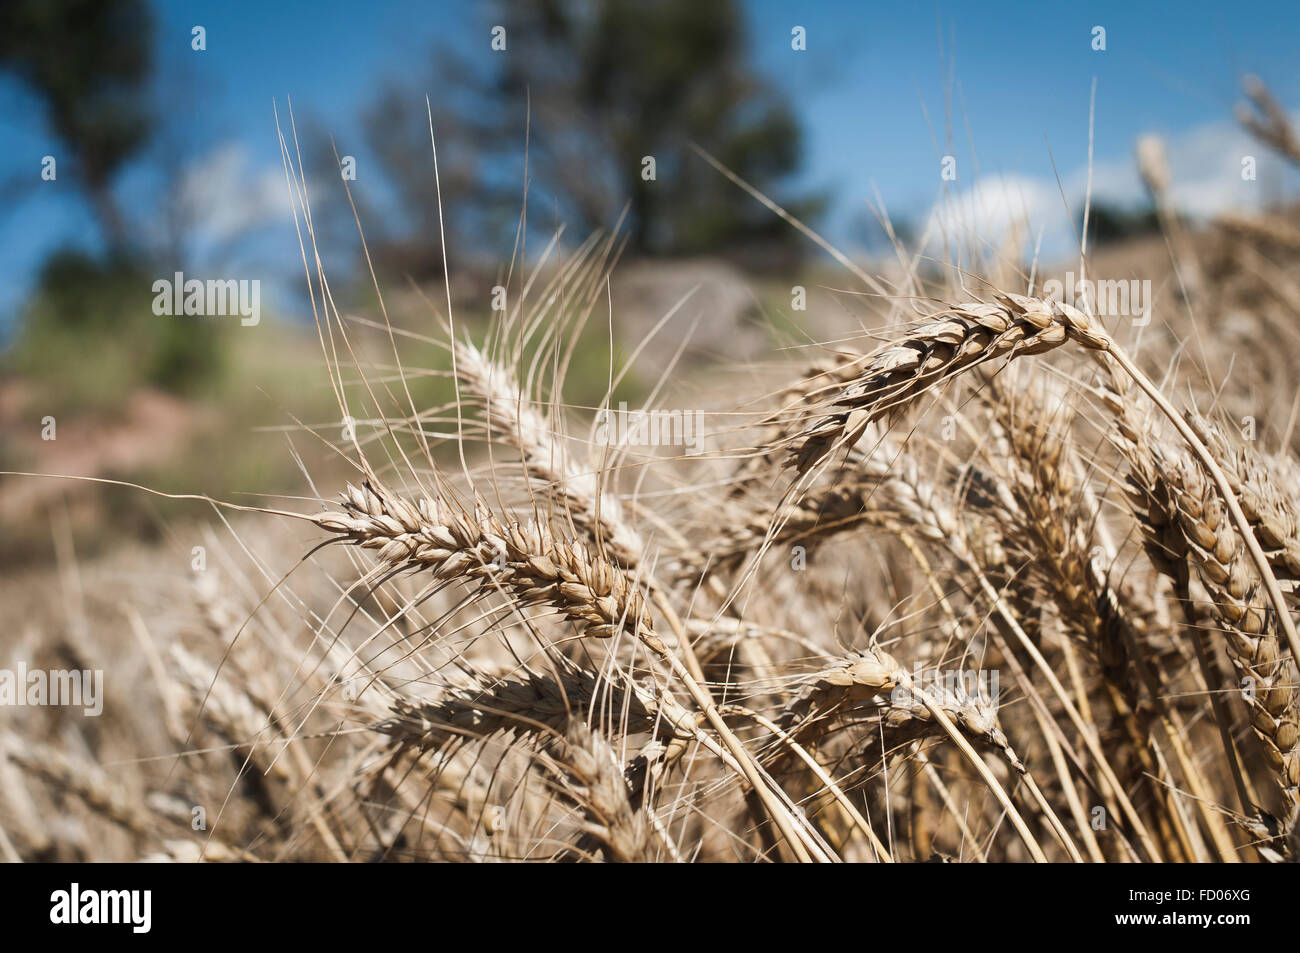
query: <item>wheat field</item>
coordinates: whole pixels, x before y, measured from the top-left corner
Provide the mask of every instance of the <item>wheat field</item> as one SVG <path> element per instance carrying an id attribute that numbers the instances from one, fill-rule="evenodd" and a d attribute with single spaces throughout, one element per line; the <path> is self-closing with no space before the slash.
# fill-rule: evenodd
<path id="1" fill-rule="evenodd" d="M 1287 208 L 1191 227 L 1165 208 L 1161 238 L 1143 251 L 1156 303 L 1139 321 L 1046 294 L 1043 265 L 988 246 L 964 249 L 960 266 L 936 267 L 900 243 L 897 265 L 869 274 L 847 261 L 833 280 L 844 316 L 837 333 L 695 376 L 661 367 L 647 403 L 619 417 L 609 398 L 640 350 L 609 362 L 605 404 L 581 407 L 565 397 L 576 341 L 608 339 L 607 277 L 618 268 L 618 231 L 568 247 L 558 240 L 504 280 L 512 303 L 476 341 L 459 324 L 452 294 L 407 296 L 415 321 L 389 316 L 400 290 L 377 287 L 373 314 L 339 313 L 316 245 L 304 175 L 285 145 L 321 353 L 343 425 L 296 422 L 284 446 L 301 467 L 303 493 L 295 499 L 194 500 L 196 522 L 123 564 L 66 559 L 59 574 L 71 621 L 53 633 L 17 621 L 4 664 L 105 670 L 104 719 L 72 719 L 50 708 L 15 709 L 0 738 L 0 854 L 12 860 L 619 862 L 1279 862 L 1300 852 L 1300 691 L 1295 614 L 1300 598 L 1300 468 L 1297 411 L 1300 225 Z M 1243 122 L 1264 142 L 1300 164 L 1296 136 L 1261 84 L 1250 83 Z M 437 353 L 449 359 L 453 400 L 428 407 L 416 397 Z M 1157 210 L 1170 184 L 1157 147 L 1138 154 Z M 1089 277 L 1126 279 L 1133 263 L 1100 253 L 1080 263 Z M 309 461 L 323 456 L 344 463 L 352 479 L 322 486 Z M 19 621 L 38 597 L 11 580 L 4 596 Z M 92 637 L 109 613 L 123 621 L 110 639 Z"/>

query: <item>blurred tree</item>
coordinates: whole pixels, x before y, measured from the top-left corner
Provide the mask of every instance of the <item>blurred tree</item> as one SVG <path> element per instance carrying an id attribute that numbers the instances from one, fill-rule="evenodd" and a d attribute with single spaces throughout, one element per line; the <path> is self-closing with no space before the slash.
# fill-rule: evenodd
<path id="1" fill-rule="evenodd" d="M 26 381 L 32 400 L 54 412 L 114 414 L 139 386 L 148 385 L 180 395 L 201 394 L 221 372 L 223 342 L 217 322 L 158 317 L 151 312 L 153 271 L 142 260 L 103 259 L 66 247 L 53 253 L 42 266 L 32 293 L 23 310 L 18 333 L 3 357 L 0 373 L 13 372 Z"/>
<path id="2" fill-rule="evenodd" d="M 871 208 L 858 213 L 849 222 L 849 232 L 851 239 L 859 244 L 862 249 L 873 255 L 895 256 L 896 252 L 895 242 L 904 249 L 913 249 L 921 237 L 917 223 L 907 216 L 891 215 L 887 222 L 883 221 L 875 209 Z"/>
<path id="3" fill-rule="evenodd" d="M 159 128 L 152 107 L 154 18 L 146 0 L 6 0 L 0 7 L 0 69 L 18 77 L 34 95 L 53 134 L 61 141 L 67 156 L 56 154 L 60 176 L 66 174 L 83 191 L 103 238 L 103 255 L 67 244 L 49 255 L 19 315 L 18 328 L 0 363 L 0 372 L 24 377 L 32 398 L 61 409 L 106 413 L 121 405 L 141 385 L 184 394 L 199 393 L 219 373 L 221 357 L 216 329 L 203 323 L 160 318 L 151 312 L 151 284 L 158 267 L 156 254 L 118 205 L 112 186 L 127 163 L 140 159 Z M 166 209 L 161 205 L 133 217 L 137 224 Z"/>
<path id="4" fill-rule="evenodd" d="M 800 161 L 800 129 L 788 104 L 756 74 L 748 56 L 742 12 L 732 0 L 612 0 L 597 4 L 574 0 L 519 0 L 489 7 L 484 24 L 505 26 L 505 52 L 491 50 L 486 28 L 479 48 L 437 48 L 432 75 L 418 86 L 397 83 L 386 87 L 363 114 L 361 126 L 383 174 L 387 205 L 372 181 L 358 185 L 353 196 L 373 214 L 363 222 L 380 263 L 415 276 L 441 266 L 425 92 L 431 97 L 448 234 L 456 236 L 462 250 L 475 238 L 495 252 L 513 234 L 522 202 L 526 129 L 529 221 L 564 222 L 580 234 L 614 225 L 625 207 L 631 253 L 673 255 L 764 248 L 791 255 L 799 246 L 795 232 L 728 182 L 688 148 L 692 140 L 801 218 L 814 217 L 821 201 L 789 195 L 782 187 Z M 320 167 L 335 165 L 327 146 L 314 149 Z M 654 180 L 645 177 L 645 157 L 654 159 Z M 351 222 L 350 206 L 340 209 Z"/>
<path id="5" fill-rule="evenodd" d="M 112 192 L 113 179 L 124 163 L 145 147 L 154 125 L 144 93 L 152 71 L 152 16 L 145 0 L 6 0 L 0 7 L 0 69 L 14 73 L 32 90 L 44 108 L 51 129 L 69 150 L 72 161 L 60 165 L 71 168 L 88 199 L 111 254 L 126 250 L 128 232 Z"/>
<path id="6" fill-rule="evenodd" d="M 1094 201 L 1089 216 L 1090 245 L 1097 246 L 1159 232 L 1160 228 L 1156 210 L 1152 206 L 1129 208 Z"/>
<path id="7" fill-rule="evenodd" d="M 737 4 L 727 1 L 702 3 L 697 0 L 614 0 L 596 5 L 571 0 L 534 0 L 503 6 L 497 21 L 507 26 L 508 49 L 497 85 L 512 109 L 505 117 L 506 129 L 520 130 L 525 107 L 531 105 L 534 135 L 530 159 L 559 190 L 586 226 L 608 224 L 629 201 L 631 245 L 638 252 L 689 253 L 793 233 L 691 153 L 687 143 L 695 140 L 745 180 L 767 192 L 798 167 L 801 131 L 788 104 L 756 75 L 747 55 L 744 22 Z M 642 175 L 646 156 L 655 158 L 655 181 Z"/>

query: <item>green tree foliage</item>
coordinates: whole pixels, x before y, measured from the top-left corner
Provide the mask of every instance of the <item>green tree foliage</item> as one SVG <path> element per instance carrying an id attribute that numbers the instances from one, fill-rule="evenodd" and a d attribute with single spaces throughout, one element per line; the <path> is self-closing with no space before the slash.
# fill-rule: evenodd
<path id="1" fill-rule="evenodd" d="M 1090 242 L 1094 245 L 1101 245 L 1156 233 L 1160 230 L 1155 210 L 1151 206 L 1131 208 L 1094 202 L 1089 217 Z"/>
<path id="2" fill-rule="evenodd" d="M 148 141 L 154 125 L 144 93 L 152 71 L 152 16 L 144 0 L 6 0 L 0 7 L 0 68 L 20 77 L 41 103 L 52 131 L 70 152 L 72 170 L 88 198 L 110 250 L 124 249 L 129 235 L 111 191 L 113 179 L 124 163 L 138 153 Z"/>
<path id="3" fill-rule="evenodd" d="M 4 361 L 4 370 L 21 374 L 43 406 L 74 410 L 111 411 L 142 383 L 179 393 L 196 393 L 212 379 L 221 359 L 213 329 L 193 320 L 157 317 L 151 307 L 154 266 L 146 249 L 131 239 L 131 225 L 114 200 L 113 182 L 127 164 L 141 155 L 157 128 L 149 101 L 153 74 L 153 14 L 145 0 L 8 0 L 0 6 L 0 68 L 22 79 L 67 155 L 58 157 L 60 180 L 66 175 L 82 190 L 100 228 L 104 249 L 100 255 L 65 247 L 46 260 L 20 316 L 20 325 Z"/>
<path id="4" fill-rule="evenodd" d="M 387 196 L 368 182 L 354 184 L 354 199 L 366 213 L 367 237 L 384 267 L 417 277 L 439 273 L 437 206 L 424 101 L 430 94 L 447 225 L 462 251 L 475 240 L 495 256 L 515 232 L 523 196 L 525 143 L 527 148 L 529 222 L 549 230 L 559 221 L 580 235 L 616 224 L 626 208 L 625 230 L 632 254 L 678 255 L 762 247 L 788 254 L 800 246 L 791 229 L 727 181 L 689 148 L 692 141 L 801 217 L 814 217 L 821 202 L 790 194 L 787 181 L 800 162 L 801 133 L 791 107 L 752 67 L 741 9 L 729 0 L 608 0 L 597 5 L 579 0 L 519 0 L 487 7 L 474 48 L 441 47 L 434 52 L 432 76 L 417 83 L 396 82 L 383 89 L 362 116 L 362 128 L 383 173 Z M 492 28 L 504 26 L 506 50 L 491 50 Z M 335 164 L 329 147 L 313 149 L 321 168 Z M 654 158 L 654 181 L 645 178 L 644 157 Z M 396 214 L 374 215 L 386 200 Z"/>
<path id="5" fill-rule="evenodd" d="M 23 314 L 21 328 L 4 364 L 22 376 L 36 392 L 32 395 L 40 405 L 58 410 L 112 412 L 142 383 L 187 396 L 201 393 L 219 371 L 224 352 L 215 322 L 189 317 L 159 317 L 152 312 L 152 278 L 145 266 L 120 259 L 105 261 L 77 251 L 65 250 L 53 254 L 43 267 Z"/>
<path id="6" fill-rule="evenodd" d="M 522 109 L 531 104 L 538 179 L 555 182 L 586 225 L 607 224 L 630 202 L 629 230 L 634 251 L 687 254 L 786 234 L 769 213 L 745 197 L 688 149 L 694 140 L 759 189 L 772 190 L 799 165 L 801 135 L 792 110 L 754 71 L 748 57 L 743 19 L 736 4 L 729 2 L 614 0 L 596 5 L 562 0 L 535 0 L 504 7 L 499 22 L 507 27 L 509 44 L 496 85 L 512 108 L 506 119 L 508 127 L 521 128 Z M 643 177 L 643 157 L 655 157 L 656 180 Z"/>

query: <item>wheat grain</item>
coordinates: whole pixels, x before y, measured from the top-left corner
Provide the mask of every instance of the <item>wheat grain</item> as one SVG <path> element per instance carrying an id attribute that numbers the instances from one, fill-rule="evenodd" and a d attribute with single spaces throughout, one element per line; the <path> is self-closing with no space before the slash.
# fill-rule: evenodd
<path id="1" fill-rule="evenodd" d="M 625 565 L 635 565 L 643 555 L 644 543 L 627 520 L 617 496 L 602 490 L 597 472 L 579 466 L 550 422 L 525 395 L 508 369 L 490 359 L 470 343 L 457 341 L 455 345 L 457 371 L 465 383 L 480 398 L 489 427 L 520 452 L 522 464 L 530 478 L 545 492 L 563 502 L 566 515 L 591 539 L 598 550 Z"/>
<path id="2" fill-rule="evenodd" d="M 934 313 L 898 341 L 873 352 L 852 381 L 828 401 L 839 409 L 812 422 L 796 437 L 791 464 L 803 474 L 837 448 L 855 444 L 872 421 L 899 412 L 932 387 L 982 363 L 999 358 L 1008 359 L 1050 351 L 1072 340 L 1091 350 L 1106 351 L 1113 345 L 1110 337 L 1083 313 L 1068 304 L 999 293 L 995 302 L 954 305 Z"/>
<path id="3" fill-rule="evenodd" d="M 799 677 L 797 694 L 783 707 L 778 724 L 797 739 L 808 737 L 827 717 L 841 718 L 866 711 L 874 714 L 882 727 L 902 733 L 913 728 L 922 733 L 933 733 L 936 727 L 921 697 L 922 691 L 968 735 L 1002 753 L 1017 771 L 1024 773 L 1025 767 L 1012 749 L 997 721 L 996 710 L 989 699 L 963 694 L 960 690 L 944 684 L 937 691 L 927 684 L 924 688 L 913 687 L 909 673 L 893 656 L 877 647 L 843 657 L 818 671 Z"/>
<path id="4" fill-rule="evenodd" d="M 662 693 L 657 696 L 638 686 L 627 692 L 593 673 L 567 663 L 558 677 L 529 670 L 500 677 L 486 676 L 475 684 L 449 687 L 434 701 L 399 700 L 390 718 L 375 725 L 375 730 L 393 738 L 396 744 L 422 751 L 443 747 L 459 739 L 480 739 L 503 732 L 535 733 L 545 728 L 562 737 L 572 723 L 584 721 L 590 711 L 610 713 L 618 719 L 618 729 L 624 733 L 659 731 L 667 740 L 687 741 L 694 736 L 698 718 Z"/>
<path id="5" fill-rule="evenodd" d="M 581 545 L 557 540 L 546 527 L 536 522 L 504 524 L 480 502 L 472 516 L 456 510 L 444 500 L 425 498 L 414 504 L 402 500 L 374 482 L 366 481 L 359 487 L 349 486 L 343 496 L 343 511 L 311 516 L 322 529 L 341 534 L 360 547 L 375 551 L 380 562 L 394 569 L 426 569 L 439 579 L 468 578 L 485 591 L 500 586 L 523 605 L 550 605 L 592 637 L 610 638 L 623 629 L 651 631 L 652 622 L 642 596 L 625 573 Z"/>

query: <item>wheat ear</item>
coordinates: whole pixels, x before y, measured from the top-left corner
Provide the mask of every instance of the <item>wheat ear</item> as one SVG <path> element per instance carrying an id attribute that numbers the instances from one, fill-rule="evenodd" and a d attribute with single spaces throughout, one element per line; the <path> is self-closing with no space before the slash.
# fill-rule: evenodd
<path id="1" fill-rule="evenodd" d="M 481 400 L 489 429 L 519 451 L 526 473 L 547 495 L 564 503 L 566 512 L 575 525 L 594 541 L 599 551 L 606 553 L 624 565 L 635 565 L 642 556 L 645 544 L 627 520 L 616 494 L 602 491 L 597 471 L 583 468 L 574 460 L 550 422 L 525 395 L 509 369 L 490 359 L 471 343 L 458 341 L 455 345 L 457 371 L 463 381 Z"/>
<path id="2" fill-rule="evenodd" d="M 582 545 L 557 540 L 546 527 L 537 522 L 504 524 L 480 504 L 472 516 L 455 510 L 443 500 L 426 498 L 413 505 L 368 479 L 359 487 L 349 485 L 342 498 L 343 511 L 312 515 L 313 522 L 328 531 L 342 534 L 357 545 L 377 552 L 378 559 L 392 569 L 413 568 L 427 570 L 440 579 L 469 578 L 485 590 L 499 586 L 525 605 L 550 605 L 592 637 L 609 638 L 621 630 L 651 629 L 651 618 L 641 594 L 623 572 Z"/>
<path id="3" fill-rule="evenodd" d="M 1284 595 L 1221 466 L 1207 447 L 1156 386 L 1102 327 L 1070 304 L 997 292 L 996 303 L 978 303 L 950 306 L 901 340 L 877 351 L 856 380 L 843 389 L 832 402 L 841 409 L 814 422 L 797 438 L 792 463 L 802 475 L 837 448 L 854 445 L 871 421 L 898 412 L 934 386 L 962 372 L 999 357 L 1008 358 L 1046 352 L 1073 340 L 1092 352 L 1107 369 L 1116 364 L 1170 420 L 1215 485 L 1259 575 L 1294 656 L 1300 659 L 1300 639 L 1289 613 Z"/>
<path id="4" fill-rule="evenodd" d="M 794 440 L 792 464 L 803 474 L 839 447 L 855 445 L 871 421 L 899 412 L 932 387 L 982 363 L 1002 357 L 1007 359 L 1050 351 L 1073 339 L 1089 349 L 1108 350 L 1113 340 L 1086 315 L 1069 305 L 999 292 L 996 303 L 956 304 L 934 313 L 901 340 L 878 349 L 864 361 L 858 373 L 830 401 L 838 409 L 812 422 Z"/>
<path id="5" fill-rule="evenodd" d="M 621 569 L 581 545 L 556 540 L 547 528 L 537 523 L 504 525 L 480 502 L 472 516 L 456 511 L 443 500 L 426 498 L 414 505 L 390 493 L 372 476 L 359 487 L 349 486 L 343 497 L 343 511 L 312 514 L 307 519 L 361 547 L 376 551 L 377 557 L 389 570 L 427 570 L 440 579 L 468 578 L 483 592 L 499 587 L 524 605 L 550 605 L 592 637 L 608 638 L 627 630 L 668 665 L 685 686 L 730 754 L 729 764 L 745 776 L 799 860 L 830 859 L 803 820 L 799 819 L 723 720 L 709 694 L 654 632 L 652 619 L 639 590 Z"/>
<path id="6" fill-rule="evenodd" d="M 1212 611 L 1224 633 L 1228 657 L 1239 678 L 1249 680 L 1256 690 L 1242 693 L 1250 715 L 1251 724 L 1288 804 L 1300 802 L 1300 693 L 1294 658 L 1283 653 L 1276 617 L 1260 594 L 1260 579 L 1243 558 L 1236 534 L 1224 523 L 1221 501 L 1189 458 L 1151 439 L 1122 387 L 1105 393 L 1119 424 L 1121 449 L 1130 464 L 1129 496 L 1143 530 L 1145 547 L 1155 566 L 1172 579 L 1184 602 L 1191 602 L 1187 591 L 1189 567 L 1194 567 L 1213 600 Z"/>
<path id="7" fill-rule="evenodd" d="M 876 646 L 862 652 L 848 655 L 817 671 L 800 677 L 798 681 L 799 690 L 784 707 L 777 723 L 798 741 L 824 719 L 864 709 L 875 713 L 883 727 L 894 729 L 919 728 L 922 733 L 932 732 L 934 727 L 930 712 L 922 702 L 920 690 L 907 689 L 908 671 L 891 655 Z M 964 695 L 945 686 L 939 693 L 927 687 L 926 692 L 934 703 L 967 735 L 998 750 L 1020 774 L 1027 772 L 998 724 L 995 709 L 986 699 Z"/>
<path id="8" fill-rule="evenodd" d="M 435 700 L 400 700 L 394 705 L 391 717 L 374 725 L 375 730 L 392 738 L 396 745 L 423 751 L 442 748 L 460 739 L 480 739 L 499 733 L 531 734 L 545 728 L 562 736 L 573 722 L 582 720 L 589 709 L 611 710 L 620 714 L 620 731 L 627 733 L 654 731 L 681 743 L 694 737 L 698 718 L 664 694 L 656 696 L 629 681 L 633 688 L 629 692 L 586 670 L 570 664 L 561 669 L 559 677 L 528 670 L 503 677 L 487 677 L 472 685 L 451 687 Z"/>

